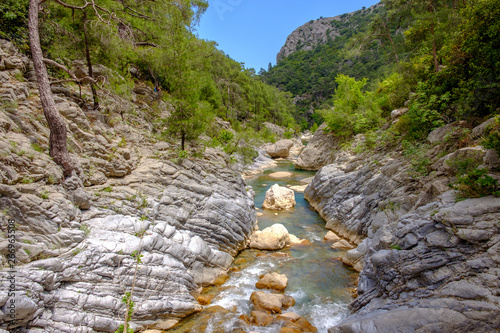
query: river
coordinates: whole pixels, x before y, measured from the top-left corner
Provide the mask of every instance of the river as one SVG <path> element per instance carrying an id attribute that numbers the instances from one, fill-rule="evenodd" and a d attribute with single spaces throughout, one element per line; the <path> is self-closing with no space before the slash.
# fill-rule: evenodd
<path id="1" fill-rule="evenodd" d="M 248 326 L 238 318 L 243 314 L 250 315 L 252 305 L 249 300 L 252 292 L 258 290 L 255 285 L 260 275 L 273 272 L 284 274 L 288 277 L 288 285 L 284 293 L 295 298 L 296 304 L 284 312 L 293 311 L 309 320 L 321 333 L 326 333 L 328 328 L 334 325 L 350 313 L 346 306 L 352 299 L 350 290 L 354 285 L 357 273 L 345 267 L 338 258 L 344 252 L 331 249 L 331 243 L 323 240 L 327 232 L 324 221 L 305 199 L 303 193 L 295 192 L 296 207 L 285 211 L 262 210 L 265 193 L 274 183 L 284 186 L 304 185 L 303 179 L 314 176 L 314 172 L 295 170 L 292 163 L 281 160 L 276 167 L 265 170 L 263 174 L 248 178 L 247 182 L 256 191 L 255 202 L 256 206 L 263 215 L 258 217 L 258 225 L 261 230 L 276 223 L 282 223 L 292 235 L 311 241 L 312 245 L 290 247 L 279 251 L 261 251 L 249 249 L 242 251 L 236 258 L 230 270 L 229 278 L 222 286 L 209 288 L 205 292 L 211 298 L 212 311 L 205 312 L 183 321 L 181 325 L 168 332 L 205 332 L 209 333 L 236 332 L 246 332 L 275 333 L 280 331 L 279 323 L 266 327 Z M 291 172 L 291 177 L 279 179 L 273 178 L 268 175 L 279 171 Z"/>

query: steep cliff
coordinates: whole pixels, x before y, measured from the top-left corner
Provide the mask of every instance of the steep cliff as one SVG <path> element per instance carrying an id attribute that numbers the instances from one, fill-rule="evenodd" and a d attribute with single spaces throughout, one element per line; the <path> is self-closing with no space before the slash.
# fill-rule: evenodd
<path id="1" fill-rule="evenodd" d="M 48 128 L 41 109 L 30 60 L 18 53 L 11 43 L 0 40 L 0 106 L 0 208 L 1 212 L 0 259 L 2 266 L 0 296 L 0 332 L 27 329 L 32 332 L 114 332 L 123 320 L 125 313 L 124 295 L 130 291 L 135 307 L 131 324 L 133 328 L 166 329 L 183 317 L 202 309 L 195 297 L 201 286 L 211 283 L 227 270 L 237 252 L 245 248 L 256 221 L 252 191 L 248 191 L 242 178 L 228 163 L 229 157 L 221 151 L 209 148 L 197 158 L 179 158 L 174 152 L 170 143 L 158 140 L 152 133 L 155 118 L 170 111 L 164 102 L 157 103 L 154 111 L 151 105 L 156 96 L 152 89 L 138 82 L 130 99 L 103 93 L 101 103 L 103 111 L 83 110 L 79 105 L 78 87 L 53 86 L 57 107 L 66 120 L 69 133 L 68 142 L 77 171 L 72 177 L 64 179 L 60 168 L 48 155 Z"/>
<path id="2" fill-rule="evenodd" d="M 277 63 L 297 51 L 308 51 L 312 50 L 319 45 L 321 45 L 342 35 L 347 31 L 354 31 L 358 26 L 358 22 L 352 19 L 353 16 L 365 16 L 371 14 L 372 11 L 381 5 L 379 3 L 368 8 L 366 8 L 350 13 L 339 15 L 334 17 L 322 18 L 316 20 L 312 20 L 301 26 L 295 30 L 288 36 L 285 44 L 277 55 Z"/>

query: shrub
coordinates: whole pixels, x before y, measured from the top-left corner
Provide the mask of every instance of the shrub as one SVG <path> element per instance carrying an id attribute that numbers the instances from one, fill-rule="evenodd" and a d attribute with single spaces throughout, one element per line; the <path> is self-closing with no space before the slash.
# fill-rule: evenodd
<path id="1" fill-rule="evenodd" d="M 475 198 L 482 197 L 490 195 L 500 196 L 500 191 L 498 191 L 498 185 L 496 180 L 487 174 L 487 169 L 482 169 L 476 168 L 464 174 L 457 176 L 457 180 L 449 186 L 459 192 L 459 198 Z"/>
<path id="2" fill-rule="evenodd" d="M 230 131 L 226 130 L 222 130 L 219 134 L 218 137 L 218 141 L 224 145 L 225 145 L 231 141 L 234 137 L 234 133 Z"/>
<path id="3" fill-rule="evenodd" d="M 383 122 L 381 115 L 381 110 L 378 105 L 374 102 L 374 95 L 371 93 L 364 93 L 362 90 L 368 80 L 365 78 L 360 81 L 356 81 L 355 79 L 345 75 L 339 74 L 336 79 L 338 86 L 335 93 L 334 100 L 334 108 L 330 110 L 317 111 L 323 115 L 327 124 L 327 130 L 337 137 L 349 138 L 354 135 L 377 129 Z"/>
<path id="4" fill-rule="evenodd" d="M 414 178 L 419 178 L 425 176 L 429 174 L 429 167 L 431 163 L 430 159 L 427 157 L 427 153 L 430 148 L 428 144 L 417 143 L 413 143 L 409 141 L 405 140 L 402 142 L 403 150 L 403 155 L 410 159 L 411 167 L 409 174 Z"/>
<path id="5" fill-rule="evenodd" d="M 482 142 L 481 144 L 486 148 L 491 149 L 495 149 L 498 153 L 500 156 L 500 116 L 497 116 L 493 125 L 488 126 L 488 127 L 485 132 L 485 136 L 483 137 Z"/>

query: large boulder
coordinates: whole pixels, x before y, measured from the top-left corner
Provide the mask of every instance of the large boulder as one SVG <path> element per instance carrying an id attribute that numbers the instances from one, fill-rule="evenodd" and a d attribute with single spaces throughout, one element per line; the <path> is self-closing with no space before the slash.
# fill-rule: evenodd
<path id="1" fill-rule="evenodd" d="M 294 193 L 294 191 L 285 187 L 282 187 L 277 184 L 275 184 L 266 192 L 265 199 L 263 204 L 263 208 L 268 209 L 280 210 L 284 209 L 288 209 L 294 207 L 296 203 Z"/>
<path id="2" fill-rule="evenodd" d="M 277 141 L 277 142 L 271 145 L 266 148 L 266 151 L 271 157 L 276 158 L 285 158 L 289 156 L 290 149 L 291 149 L 294 144 L 293 140 L 285 139 L 283 140 Z"/>
<path id="3" fill-rule="evenodd" d="M 289 234 L 287 229 L 281 224 L 274 224 L 273 226 L 266 228 L 261 231 L 257 231 L 251 236 L 250 241 L 250 247 L 252 248 L 264 250 L 277 250 L 282 248 L 289 244 L 290 240 Z"/>
<path id="4" fill-rule="evenodd" d="M 273 272 L 274 273 L 269 273 L 262 276 L 255 286 L 260 289 L 271 289 L 279 291 L 284 291 L 286 288 L 288 283 L 288 279 L 286 275 Z"/>
<path id="5" fill-rule="evenodd" d="M 311 170 L 315 171 L 332 162 L 332 152 L 338 148 L 338 139 L 331 134 L 325 132 L 326 125 L 324 122 L 318 129 L 311 140 L 302 151 L 295 165 L 297 169 Z"/>
<path id="6" fill-rule="evenodd" d="M 294 305 L 295 301 L 293 297 L 281 294 L 275 294 L 267 293 L 260 291 L 256 291 L 251 294 L 250 300 L 253 304 L 255 309 L 259 311 L 266 311 L 272 313 L 281 313 L 282 308 L 287 308 Z"/>

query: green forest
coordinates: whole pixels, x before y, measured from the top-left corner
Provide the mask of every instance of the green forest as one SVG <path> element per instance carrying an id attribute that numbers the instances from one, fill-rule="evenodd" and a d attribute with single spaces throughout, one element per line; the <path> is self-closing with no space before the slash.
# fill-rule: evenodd
<path id="1" fill-rule="evenodd" d="M 72 74 L 67 71 L 79 62 L 94 80 L 90 82 L 78 82 L 92 87 L 92 95 L 86 98 L 82 107 L 86 109 L 95 109 L 105 114 L 112 111 L 100 102 L 101 96 L 111 94 L 118 98 L 130 98 L 135 85 L 144 83 L 157 92 L 158 98 L 153 101 L 153 107 L 161 101 L 171 106 L 171 116 L 164 119 L 157 119 L 159 136 L 180 141 L 184 151 L 186 143 L 193 141 L 203 133 L 208 134 L 213 140 L 207 144 L 227 143 L 229 134 L 208 126 L 215 116 L 229 122 L 243 138 L 250 136 L 271 137 L 262 124 L 267 121 L 286 127 L 294 128 L 293 115 L 295 108 L 290 94 L 263 82 L 253 69 L 248 69 L 218 50 L 215 43 L 197 38 L 195 28 L 209 4 L 206 0 L 154 1 L 107 0 L 92 2 L 77 0 L 42 2 L 39 12 L 40 43 L 45 58 L 53 61 L 47 63 L 51 81 L 60 81 L 75 86 Z M 28 29 L 28 0 L 5 0 L 0 5 L 0 37 L 12 41 L 29 56 L 30 52 Z M 101 70 L 95 70 L 99 66 L 105 66 L 107 72 L 104 76 Z"/>
<path id="2" fill-rule="evenodd" d="M 407 104 L 409 110 L 394 132 L 410 140 L 421 140 L 434 128 L 456 121 L 464 121 L 464 127 L 471 128 L 490 116 L 498 113 L 500 99 L 500 0 L 460 1 L 420 0 L 413 1 L 383 0 L 380 6 L 375 6 L 373 10 L 365 9 L 341 17 L 341 21 L 332 20 L 332 24 L 341 29 L 342 35 L 310 51 L 298 51 L 261 74 L 265 81 L 301 98 L 295 113 L 297 122 L 306 128 L 326 119 L 331 130 L 338 135 L 345 137 L 376 130 L 390 117 L 390 112 Z"/>
<path id="3" fill-rule="evenodd" d="M 464 121 L 464 127 L 471 128 L 490 116 L 498 113 L 500 98 L 500 0 L 449 1 L 439 0 L 384 0 L 378 5 L 341 16 L 340 20 L 331 20 L 331 26 L 342 34 L 310 51 L 299 50 L 276 64 L 258 73 L 218 51 L 216 43 L 196 38 L 195 28 L 209 4 L 206 0 L 154 1 L 104 0 L 96 2 L 51 0 L 42 2 L 39 12 L 41 44 L 45 58 L 53 60 L 48 65 L 52 80 L 71 81 L 72 75 L 66 70 L 80 60 L 95 79 L 85 83 L 92 88 L 92 96 L 87 96 L 84 107 L 110 113 L 99 102 L 100 96 L 109 92 L 124 98 L 130 97 L 136 83 L 144 82 L 157 92 L 159 97 L 153 104 L 162 101 L 173 107 L 169 118 L 159 119 L 158 135 L 179 140 L 184 151 L 186 142 L 195 141 L 203 132 L 213 139 L 207 144 L 216 145 L 233 140 L 234 135 L 207 126 L 215 116 L 228 121 L 237 132 L 273 139 L 262 124 L 267 121 L 289 128 L 289 135 L 299 130 L 314 129 L 325 120 L 334 135 L 348 139 L 357 134 L 374 132 L 390 119 L 391 111 L 406 105 L 409 109 L 391 135 L 410 140 L 421 140 L 433 129 L 451 122 Z M 0 5 L 0 37 L 13 41 L 20 49 L 29 54 L 28 27 L 28 0 L 5 0 Z M 103 77 L 91 72 L 98 65 L 103 65 L 113 73 Z M 495 142 L 496 131 L 490 141 Z"/>

